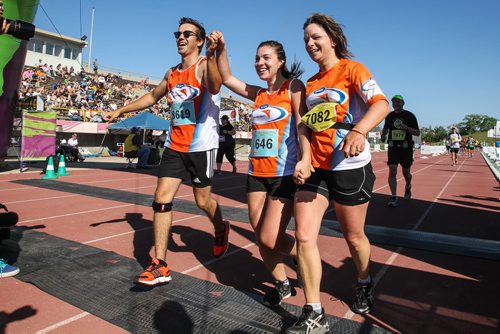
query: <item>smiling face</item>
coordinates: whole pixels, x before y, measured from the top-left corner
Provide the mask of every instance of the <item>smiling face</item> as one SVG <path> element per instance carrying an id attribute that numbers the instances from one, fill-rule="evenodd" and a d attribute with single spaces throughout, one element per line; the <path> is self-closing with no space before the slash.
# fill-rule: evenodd
<path id="1" fill-rule="evenodd" d="M 268 81 L 274 81 L 280 70 L 280 69 L 284 62 L 283 60 L 279 60 L 275 48 L 267 45 L 265 45 L 258 48 L 255 58 L 255 69 L 257 74 L 261 80 Z"/>
<path id="2" fill-rule="evenodd" d="M 199 29 L 195 25 L 188 23 L 184 23 L 179 26 L 178 31 L 180 34 L 178 38 L 176 38 L 176 43 L 178 50 L 179 55 L 186 55 L 190 54 L 194 52 L 198 52 L 199 53 L 204 41 L 199 38 Z M 184 36 L 185 32 L 190 32 L 187 38 Z"/>
<path id="3" fill-rule="evenodd" d="M 304 38 L 305 48 L 312 60 L 321 65 L 321 64 L 326 62 L 333 58 L 337 59 L 335 52 L 335 44 L 334 42 L 323 28 L 319 24 L 312 23 L 307 26 L 304 30 Z"/>

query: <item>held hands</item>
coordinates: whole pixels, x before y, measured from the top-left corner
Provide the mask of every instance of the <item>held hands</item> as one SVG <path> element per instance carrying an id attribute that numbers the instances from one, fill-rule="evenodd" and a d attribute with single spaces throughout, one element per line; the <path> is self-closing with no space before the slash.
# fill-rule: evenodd
<path id="1" fill-rule="evenodd" d="M 357 156 L 363 152 L 365 147 L 365 136 L 360 132 L 350 131 L 346 136 L 339 146 L 339 150 L 344 152 L 344 156 L 347 158 Z"/>
<path id="2" fill-rule="evenodd" d="M 216 50 L 217 52 L 221 52 L 224 48 L 224 38 L 221 32 L 217 31 L 214 31 L 207 36 L 206 41 L 206 55 L 207 57 L 211 57 L 215 54 Z"/>
<path id="3" fill-rule="evenodd" d="M 314 169 L 310 163 L 303 160 L 301 160 L 297 162 L 293 175 L 293 179 L 295 183 L 299 185 L 304 184 L 306 180 L 310 177 L 312 172 L 314 172 Z"/>
<path id="4" fill-rule="evenodd" d="M 225 42 L 223 34 L 219 31 L 214 31 L 208 36 L 207 37 L 207 55 L 208 57 L 209 47 L 212 56 L 215 51 L 220 52 L 225 48 Z"/>

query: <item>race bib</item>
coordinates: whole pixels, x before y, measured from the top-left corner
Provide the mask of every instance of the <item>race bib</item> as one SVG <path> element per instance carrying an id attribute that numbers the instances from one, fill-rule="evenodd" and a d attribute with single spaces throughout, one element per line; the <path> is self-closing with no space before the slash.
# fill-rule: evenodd
<path id="1" fill-rule="evenodd" d="M 333 126 L 337 120 L 336 117 L 336 107 L 339 103 L 330 102 L 326 102 L 317 105 L 307 112 L 301 119 L 303 123 L 315 132 L 320 132 L 325 130 Z"/>
<path id="2" fill-rule="evenodd" d="M 252 133 L 252 139 L 250 157 L 278 157 L 278 129 L 265 129 L 263 130 L 257 130 Z"/>
<path id="3" fill-rule="evenodd" d="M 391 135 L 392 133 L 392 140 L 399 141 L 400 141 L 404 140 L 406 135 L 406 131 L 400 130 L 392 130 Z"/>
<path id="4" fill-rule="evenodd" d="M 170 110 L 171 116 L 171 121 L 174 126 L 180 126 L 184 125 L 195 124 L 196 118 L 193 101 L 185 101 L 181 102 L 173 103 L 171 111 Z"/>

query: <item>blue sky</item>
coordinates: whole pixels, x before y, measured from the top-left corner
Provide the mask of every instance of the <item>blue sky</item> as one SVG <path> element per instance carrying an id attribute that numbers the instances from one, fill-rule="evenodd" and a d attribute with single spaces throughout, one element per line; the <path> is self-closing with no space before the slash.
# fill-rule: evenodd
<path id="1" fill-rule="evenodd" d="M 256 75 L 253 65 L 257 45 L 264 40 L 274 39 L 283 43 L 289 61 L 296 57 L 306 71 L 301 78 L 305 81 L 317 71 L 317 65 L 310 60 L 304 49 L 302 25 L 308 15 L 314 12 L 321 12 L 330 15 L 342 25 L 355 60 L 362 62 L 371 72 L 387 96 L 402 94 L 406 101 L 405 108 L 415 113 L 421 126 L 448 126 L 460 122 L 466 114 L 484 114 L 500 119 L 500 95 L 496 88 L 500 78 L 500 0 L 461 1 L 443 0 L 400 1 L 392 0 L 370 1 L 338 1 L 334 0 L 282 1 L 269 0 L 237 1 L 220 0 L 179 2 L 155 0 L 132 1 L 124 0 L 40 0 L 40 4 L 50 17 L 61 34 L 79 38 L 83 34 L 90 36 L 91 11 L 95 8 L 92 55 L 101 65 L 162 77 L 168 67 L 177 64 L 179 60 L 172 32 L 177 29 L 179 17 L 186 16 L 195 18 L 203 23 L 207 31 L 220 30 L 225 34 L 233 73 L 241 79 L 252 84 L 264 85 Z M 42 29 L 56 31 L 40 7 L 33 22 Z M 84 61 L 88 60 L 88 46 L 84 52 Z"/>

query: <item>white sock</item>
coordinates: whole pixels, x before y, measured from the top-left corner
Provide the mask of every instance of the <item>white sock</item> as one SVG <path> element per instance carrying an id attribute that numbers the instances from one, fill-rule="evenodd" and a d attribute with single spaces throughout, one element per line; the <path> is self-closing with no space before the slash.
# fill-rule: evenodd
<path id="1" fill-rule="evenodd" d="M 322 313 L 322 308 L 321 303 L 308 303 L 305 305 L 310 305 L 316 313 Z"/>
<path id="2" fill-rule="evenodd" d="M 363 285 L 367 285 L 371 283 L 372 281 L 370 274 L 366 279 L 362 279 L 358 278 L 358 283 L 362 284 Z"/>

